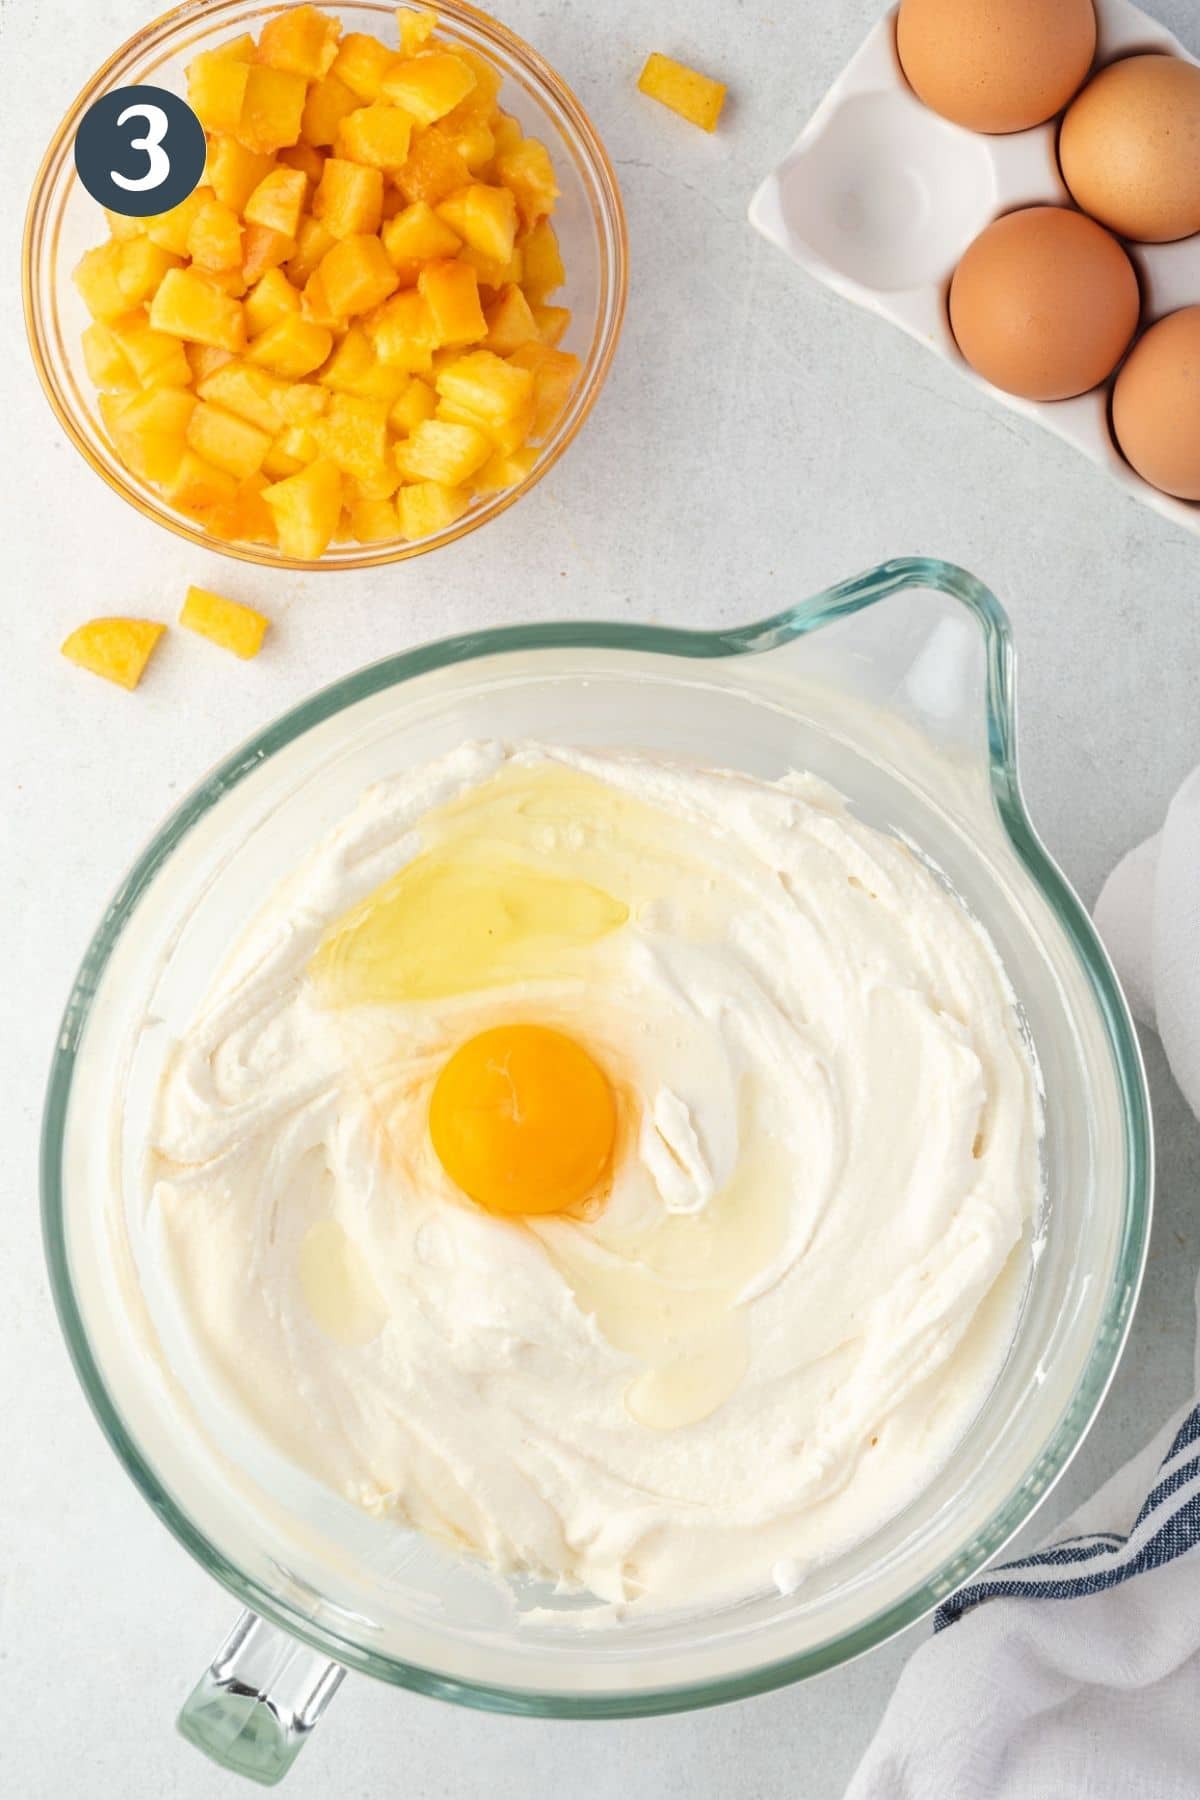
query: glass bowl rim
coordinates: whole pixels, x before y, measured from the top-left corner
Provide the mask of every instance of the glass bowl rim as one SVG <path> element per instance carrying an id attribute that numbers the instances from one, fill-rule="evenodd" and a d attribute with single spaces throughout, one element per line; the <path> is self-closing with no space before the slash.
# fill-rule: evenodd
<path id="1" fill-rule="evenodd" d="M 619 1718 L 691 1710 L 760 1694 L 831 1669 L 872 1649 L 919 1619 L 976 1573 L 1021 1528 L 1061 1475 L 1086 1435 L 1112 1380 L 1127 1338 L 1145 1265 L 1153 1196 L 1153 1137 L 1146 1077 L 1132 1018 L 1110 963 L 1084 907 L 1042 845 L 1025 809 L 1016 763 L 1014 654 L 1009 619 L 989 589 L 962 568 L 936 558 L 894 559 L 749 625 L 709 631 L 627 623 L 571 622 L 508 626 L 456 635 L 386 657 L 334 682 L 270 723 L 214 768 L 166 818 L 109 902 L 77 973 L 57 1037 L 43 1112 L 40 1167 L 43 1240 L 55 1309 L 77 1376 L 107 1441 L 157 1516 L 201 1565 L 243 1604 L 338 1663 L 402 1687 L 480 1710 L 519 1715 L 580 1719 Z M 656 1690 L 552 1695 L 450 1677 L 363 1648 L 300 1614 L 225 1558 L 168 1493 L 130 1435 L 90 1348 L 70 1273 L 65 1234 L 63 1148 L 76 1056 L 103 972 L 143 893 L 191 829 L 242 779 L 305 732 L 361 700 L 427 672 L 493 655 L 556 648 L 619 650 L 710 660 L 769 651 L 903 590 L 922 585 L 954 598 L 975 618 L 985 640 L 987 745 L 992 795 L 1001 823 L 1020 861 L 1048 900 L 1088 980 L 1112 1049 L 1127 1153 L 1120 1241 L 1102 1318 L 1074 1393 L 1021 1481 L 972 1540 L 908 1593 L 853 1629 L 799 1653 L 732 1675 Z"/>
<path id="2" fill-rule="evenodd" d="M 68 107 L 37 167 L 25 216 L 21 247 L 22 308 L 27 343 L 42 392 L 65 437 L 107 487 L 146 519 L 204 550 L 283 573 L 335 574 L 394 564 L 446 547 L 502 514 L 534 488 L 568 449 L 590 416 L 609 373 L 622 330 L 628 294 L 629 238 L 621 192 L 614 165 L 595 125 L 569 85 L 531 45 L 495 17 L 464 0 L 440 0 L 440 10 L 450 22 L 460 21 L 495 42 L 523 68 L 536 92 L 548 96 L 567 120 L 574 147 L 588 168 L 602 202 L 601 267 L 607 262 L 609 301 L 598 322 L 603 331 L 584 360 L 578 392 L 553 436 L 543 445 L 532 469 L 519 483 L 489 498 L 440 533 L 411 543 L 398 538 L 384 545 L 364 544 L 337 560 L 293 558 L 254 543 L 221 539 L 115 476 L 99 459 L 52 371 L 53 356 L 35 274 L 36 251 L 46 225 L 46 207 L 55 171 L 88 105 L 104 88 L 112 72 L 150 43 L 167 42 L 187 25 L 245 11 L 256 0 L 183 0 L 133 33 L 102 63 Z M 358 7 L 389 14 L 395 10 L 383 0 L 348 0 Z M 304 0 L 277 0 L 277 8 L 295 7 Z"/>

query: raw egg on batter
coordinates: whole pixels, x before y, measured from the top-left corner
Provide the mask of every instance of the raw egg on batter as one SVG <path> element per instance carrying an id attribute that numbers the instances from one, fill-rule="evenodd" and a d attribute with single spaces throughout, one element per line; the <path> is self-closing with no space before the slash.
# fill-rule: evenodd
<path id="1" fill-rule="evenodd" d="M 430 1135 L 442 1167 L 460 1189 L 489 1212 L 509 1216 L 560 1212 L 588 1196 L 610 1164 L 616 1131 L 616 1105 L 607 1077 L 586 1050 L 568 1035 L 541 1025 L 506 1024 L 484 1031 L 462 1044 L 443 1066 L 433 1089 L 429 1114 Z"/>

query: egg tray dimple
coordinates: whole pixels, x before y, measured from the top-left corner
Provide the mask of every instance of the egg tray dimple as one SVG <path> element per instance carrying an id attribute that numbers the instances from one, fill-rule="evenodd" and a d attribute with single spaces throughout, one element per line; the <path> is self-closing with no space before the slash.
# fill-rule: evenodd
<path id="1" fill-rule="evenodd" d="M 1058 118 L 1022 133 L 988 137 L 947 121 L 927 108 L 909 87 L 898 63 L 894 7 L 880 21 L 826 95 L 782 162 L 768 175 L 751 202 L 749 217 L 755 228 L 830 288 L 894 323 L 956 366 L 969 381 L 1014 410 L 1035 419 L 1103 466 L 1135 497 L 1200 535 L 1200 505 L 1161 494 L 1136 474 L 1113 444 L 1108 417 L 1112 380 L 1078 398 L 1050 403 L 1028 401 L 1000 391 L 974 373 L 962 357 L 949 326 L 947 299 L 950 278 L 968 244 L 997 216 L 1032 204 L 1074 205 L 1058 168 Z M 1143 244 L 1122 240 L 1137 272 L 1141 294 L 1141 330 L 1167 313 L 1200 301 L 1200 234 L 1170 244 Z M 1171 33 L 1126 0 L 1096 0 L 1098 43 L 1094 68 L 1138 51 L 1161 51 L 1200 63 Z"/>

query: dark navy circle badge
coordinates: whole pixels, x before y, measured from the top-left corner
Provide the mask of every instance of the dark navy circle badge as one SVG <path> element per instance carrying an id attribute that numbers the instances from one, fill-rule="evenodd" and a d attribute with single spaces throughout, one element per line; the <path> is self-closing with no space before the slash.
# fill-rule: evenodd
<path id="1" fill-rule="evenodd" d="M 77 131 L 74 148 L 75 167 L 87 192 L 107 209 L 126 216 L 141 217 L 162 213 L 184 201 L 199 183 L 207 160 L 204 128 L 193 111 L 180 97 L 156 86 L 138 85 L 119 88 L 101 97 L 86 112 Z"/>

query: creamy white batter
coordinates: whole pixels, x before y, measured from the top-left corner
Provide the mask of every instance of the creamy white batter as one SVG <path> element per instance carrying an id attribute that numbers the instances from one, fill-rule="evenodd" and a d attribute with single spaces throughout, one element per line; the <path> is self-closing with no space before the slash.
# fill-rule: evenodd
<path id="1" fill-rule="evenodd" d="M 981 1404 L 1011 1341 L 1039 1194 L 1037 1085 L 1002 968 L 983 933 L 935 875 L 901 843 L 855 820 L 836 792 L 804 775 L 775 784 L 642 760 L 483 742 L 379 785 L 268 899 L 168 1064 L 149 1161 L 150 1197 L 188 1329 L 223 1391 L 291 1458 L 363 1506 L 433 1534 L 505 1571 L 523 1571 L 639 1608 L 708 1602 L 798 1582 L 809 1567 L 860 1541 L 903 1506 L 944 1463 Z M 501 1021 L 551 1024 L 584 1045 L 610 1079 L 621 1122 L 610 1182 L 572 1214 L 505 1220 L 468 1202 L 443 1171 L 427 1135 L 429 1091 L 447 1056 L 468 1037 Z M 349 911 L 423 855 L 438 874 L 429 899 L 407 915 L 404 965 L 317 953 Z M 499 931 L 453 899 L 482 880 L 504 903 Z"/>

